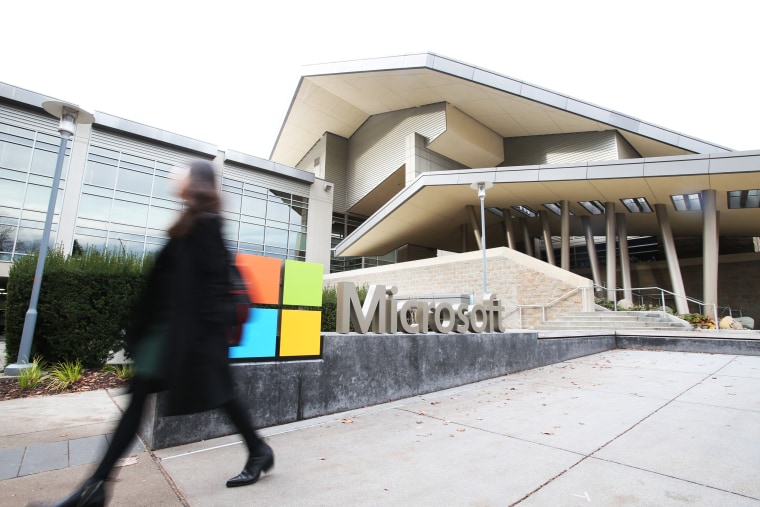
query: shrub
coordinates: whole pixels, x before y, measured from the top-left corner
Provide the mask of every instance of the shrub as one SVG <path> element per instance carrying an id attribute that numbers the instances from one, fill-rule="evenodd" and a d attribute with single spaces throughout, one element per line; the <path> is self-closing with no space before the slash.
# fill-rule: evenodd
<path id="1" fill-rule="evenodd" d="M 125 363 L 121 364 L 112 364 L 106 365 L 102 371 L 114 373 L 121 379 L 127 379 L 131 378 L 134 374 L 134 369 L 132 363 Z"/>
<path id="2" fill-rule="evenodd" d="M 711 317 L 698 313 L 692 313 L 694 314 L 679 315 L 679 319 L 680 318 L 687 321 L 693 326 L 697 328 L 708 329 L 715 329 L 716 325 L 715 320 Z"/>
<path id="3" fill-rule="evenodd" d="M 35 357 L 30 365 L 19 372 L 18 380 L 19 384 L 22 389 L 34 388 L 50 377 L 45 371 L 45 365 L 42 359 L 39 356 Z"/>
<path id="4" fill-rule="evenodd" d="M 55 364 L 51 370 L 51 376 L 50 387 L 57 390 L 64 390 L 72 384 L 78 381 L 82 377 L 83 371 L 81 361 L 77 360 L 74 362 L 66 361 Z"/>
<path id="5" fill-rule="evenodd" d="M 335 332 L 336 328 L 337 310 L 337 289 L 333 286 L 328 286 L 323 288 L 322 305 L 322 317 L 321 332 Z M 365 284 L 357 288 L 357 294 L 361 303 L 363 304 L 369 287 Z M 353 326 L 351 326 L 351 330 L 353 331 Z"/>
<path id="6" fill-rule="evenodd" d="M 150 264 L 150 257 L 141 259 L 130 253 L 89 250 L 80 255 L 66 257 L 61 250 L 50 251 L 47 257 L 37 308 L 38 313 L 33 342 L 32 354 L 39 355 L 49 362 L 80 361 L 84 368 L 103 366 L 112 352 L 122 349 L 124 342 L 124 330 L 128 327 L 130 315 L 144 284 L 144 275 Z M 17 358 L 25 316 L 29 303 L 38 255 L 28 255 L 17 260 L 11 267 L 9 275 L 6 318 L 6 348 L 8 360 Z"/>

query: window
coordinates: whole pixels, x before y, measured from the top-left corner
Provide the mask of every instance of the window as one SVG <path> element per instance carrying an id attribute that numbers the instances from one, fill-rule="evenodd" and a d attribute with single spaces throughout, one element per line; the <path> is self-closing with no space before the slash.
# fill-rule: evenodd
<path id="1" fill-rule="evenodd" d="M 545 203 L 547 204 L 543 204 L 543 206 L 553 213 L 557 215 L 557 216 L 561 216 L 561 204 L 559 203 Z M 569 215 L 574 216 L 574 213 L 571 211 L 569 211 Z"/>
<path id="2" fill-rule="evenodd" d="M 591 214 L 595 215 L 605 214 L 605 206 L 601 202 L 597 200 L 591 201 L 580 201 L 579 204 Z"/>

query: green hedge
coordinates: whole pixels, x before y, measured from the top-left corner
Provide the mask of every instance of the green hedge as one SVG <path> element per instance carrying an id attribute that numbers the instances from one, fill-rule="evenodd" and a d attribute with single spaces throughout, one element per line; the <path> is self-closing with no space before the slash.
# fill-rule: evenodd
<path id="1" fill-rule="evenodd" d="M 321 332 L 336 332 L 337 289 L 333 286 L 323 287 L 322 306 L 322 317 Z M 363 304 L 368 290 L 368 285 L 365 285 L 357 287 L 357 294 L 361 303 Z M 351 329 L 353 332 L 353 327 L 351 324 Z"/>
<path id="2" fill-rule="evenodd" d="M 150 258 L 141 259 L 134 255 L 121 252 L 103 252 L 88 250 L 80 255 L 66 256 L 59 250 L 48 253 L 37 308 L 38 312 L 31 357 L 39 355 L 49 363 L 80 360 L 85 368 L 101 367 L 113 352 L 122 348 L 128 321 L 145 281 L 145 274 L 150 264 Z M 37 254 L 20 258 L 10 267 L 6 313 L 6 353 L 8 362 L 16 362 L 26 312 L 28 308 L 37 261 Z"/>

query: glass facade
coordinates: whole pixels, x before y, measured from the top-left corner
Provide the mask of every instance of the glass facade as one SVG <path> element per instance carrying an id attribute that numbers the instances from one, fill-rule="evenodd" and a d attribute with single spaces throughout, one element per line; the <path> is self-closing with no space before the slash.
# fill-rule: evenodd
<path id="1" fill-rule="evenodd" d="M 222 177 L 222 207 L 225 220 L 224 236 L 229 249 L 243 253 L 295 260 L 305 260 L 308 211 L 308 198 L 294 194 L 278 191 L 228 177 Z"/>
<path id="2" fill-rule="evenodd" d="M 348 271 L 370 267 L 391 264 L 395 264 L 397 260 L 397 254 L 396 250 L 382 256 L 353 256 L 337 257 L 334 252 L 335 246 L 366 220 L 366 218 L 342 213 L 333 213 L 331 235 L 331 245 L 330 268 L 331 273 Z"/>
<path id="3" fill-rule="evenodd" d="M 31 129 L 0 123 L 0 261 L 8 262 L 38 249 L 40 245 L 50 194 L 60 141 L 60 137 Z M 57 231 L 63 194 L 67 173 L 70 148 L 67 148 L 67 155 L 63 167 L 51 232 L 51 248 Z"/>
<path id="4" fill-rule="evenodd" d="M 181 207 L 181 201 L 171 194 L 171 172 L 174 165 L 160 161 L 92 145 L 89 150 L 85 168 L 76 222 L 74 239 L 79 247 L 84 248 L 91 246 L 100 249 L 124 250 L 131 253 L 141 254 L 158 250 L 166 241 L 166 230 L 176 217 Z"/>
<path id="5" fill-rule="evenodd" d="M 91 145 L 85 169 L 74 238 L 80 248 L 91 246 L 101 249 L 121 249 L 138 254 L 156 251 L 167 241 L 166 231 L 176 218 L 182 207 L 181 201 L 173 195 L 171 171 L 174 165 L 158 160 L 150 159 Z M 278 191 L 225 177 L 222 180 L 222 207 L 224 222 L 224 234 L 227 245 L 232 251 L 304 261 L 308 210 L 308 198 Z"/>

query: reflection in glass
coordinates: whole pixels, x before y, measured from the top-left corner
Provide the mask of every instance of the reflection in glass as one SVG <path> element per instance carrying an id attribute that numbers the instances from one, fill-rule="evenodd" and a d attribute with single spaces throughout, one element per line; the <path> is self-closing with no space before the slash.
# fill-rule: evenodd
<path id="1" fill-rule="evenodd" d="M 240 227 L 239 239 L 241 242 L 254 243 L 260 244 L 264 243 L 265 227 L 257 225 L 241 222 Z"/>
<path id="2" fill-rule="evenodd" d="M 29 167 L 32 153 L 32 148 L 28 146 L 22 146 L 15 144 L 4 142 L 0 142 L 0 167 L 22 171 L 27 171 Z"/>
<path id="3" fill-rule="evenodd" d="M 241 206 L 241 195 L 225 191 L 222 191 L 222 210 L 229 211 L 235 213 L 239 213 Z"/>
<path id="4" fill-rule="evenodd" d="M 82 194 L 80 198 L 78 217 L 91 219 L 108 221 L 110 216 L 111 204 L 112 200 L 110 198 L 95 196 L 87 194 Z"/>
<path id="5" fill-rule="evenodd" d="M 263 199 L 253 197 L 243 196 L 242 199 L 242 207 L 241 211 L 243 215 L 248 215 L 262 218 L 266 216 L 266 206 L 267 202 Z"/>
<path id="6" fill-rule="evenodd" d="M 121 168 L 118 173 L 117 186 L 115 187 L 119 190 L 135 193 L 150 195 L 152 182 L 152 175 L 132 170 Z"/>
<path id="7" fill-rule="evenodd" d="M 148 207 L 147 205 L 141 204 L 115 199 L 113 205 L 111 217 L 111 221 L 137 226 L 145 226 L 147 221 Z"/>
<path id="8" fill-rule="evenodd" d="M 268 205 L 267 216 L 267 220 L 274 220 L 286 223 L 289 223 L 290 217 L 290 206 L 284 204 L 276 203 L 270 201 Z"/>
<path id="9" fill-rule="evenodd" d="M 175 210 L 151 206 L 148 213 L 147 227 L 159 230 L 167 230 L 177 218 L 178 212 Z"/>
<path id="10" fill-rule="evenodd" d="M 288 231 L 271 227 L 266 228 L 266 233 L 265 246 L 270 247 L 287 248 Z"/>
<path id="11" fill-rule="evenodd" d="M 22 182 L 13 181 L 4 179 L 0 179 L 0 202 L 4 207 L 21 208 L 24 195 L 24 188 L 25 184 Z"/>
<path id="12" fill-rule="evenodd" d="M 88 161 L 85 170 L 84 183 L 103 187 L 112 188 L 114 187 L 116 178 L 116 167 L 98 162 Z"/>
<path id="13" fill-rule="evenodd" d="M 17 230 L 16 226 L 8 224 L 0 224 L 0 252 L 12 252 Z"/>
<path id="14" fill-rule="evenodd" d="M 19 228 L 15 249 L 15 253 L 26 254 L 36 251 L 38 251 L 42 240 L 42 224 L 40 224 L 40 228 L 35 228 L 23 227 Z M 51 238 L 55 236 L 51 234 Z"/>
<path id="15" fill-rule="evenodd" d="M 24 202 L 24 208 L 40 211 L 45 211 L 47 210 L 50 198 L 50 187 L 46 187 L 38 185 L 27 185 L 26 194 Z"/>
<path id="16" fill-rule="evenodd" d="M 38 149 L 36 149 L 32 159 L 31 170 L 30 172 L 46 176 L 53 177 L 55 171 L 57 160 L 57 153 Z"/>

